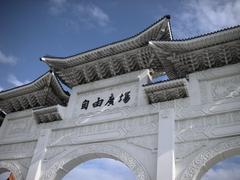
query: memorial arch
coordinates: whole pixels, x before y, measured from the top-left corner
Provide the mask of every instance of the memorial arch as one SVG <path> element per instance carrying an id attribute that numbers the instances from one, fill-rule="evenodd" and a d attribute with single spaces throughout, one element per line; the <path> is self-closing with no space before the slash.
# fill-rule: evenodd
<path id="1" fill-rule="evenodd" d="M 49 71 L 32 82 L 22 86 L 0 92 L 0 119 L 1 123 L 0 134 L 0 168 L 7 169 L 15 175 L 17 180 L 53 180 L 60 179 L 76 165 L 85 161 L 96 158 L 111 158 L 121 161 L 133 171 L 138 180 L 197 180 L 216 162 L 232 155 L 240 154 L 240 27 L 238 26 L 183 40 L 175 40 L 171 37 L 170 16 L 165 16 L 154 24 L 132 37 L 72 56 L 62 57 L 45 56 L 40 59 L 49 66 Z M 60 81 L 71 89 L 71 94 L 63 89 Z M 167 76 L 168 80 L 161 80 L 161 76 Z"/>

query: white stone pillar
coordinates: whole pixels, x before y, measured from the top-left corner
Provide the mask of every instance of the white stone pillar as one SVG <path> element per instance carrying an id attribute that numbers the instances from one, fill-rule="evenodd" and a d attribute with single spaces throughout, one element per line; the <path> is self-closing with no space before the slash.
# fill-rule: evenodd
<path id="1" fill-rule="evenodd" d="M 45 152 L 46 154 L 46 149 L 49 137 L 50 137 L 51 130 L 49 129 L 44 129 L 40 131 L 40 135 L 38 139 L 37 145 L 36 145 L 32 159 L 31 164 L 28 171 L 27 175 L 26 180 L 39 180 L 41 175 L 42 165 L 42 161 L 44 160 Z"/>
<path id="2" fill-rule="evenodd" d="M 189 76 L 189 95 L 191 103 L 191 105 L 197 105 L 201 104 L 201 97 L 200 90 L 199 79 L 197 77 L 199 73 L 199 72 L 191 74 Z"/>
<path id="3" fill-rule="evenodd" d="M 138 86 L 138 96 L 137 100 L 138 98 L 137 105 L 140 106 L 147 105 L 148 103 L 148 98 L 144 90 L 143 84 L 144 85 L 149 83 L 149 79 L 150 75 L 148 74 L 150 74 L 149 70 L 145 70 L 141 72 L 138 76 L 139 81 Z"/>
<path id="4" fill-rule="evenodd" d="M 175 141 L 174 143 L 175 137 L 175 114 L 174 109 L 168 109 L 164 110 L 159 111 L 159 118 L 158 147 L 157 168 L 157 180 L 174 180 L 175 178 L 175 164 L 174 149 Z"/>

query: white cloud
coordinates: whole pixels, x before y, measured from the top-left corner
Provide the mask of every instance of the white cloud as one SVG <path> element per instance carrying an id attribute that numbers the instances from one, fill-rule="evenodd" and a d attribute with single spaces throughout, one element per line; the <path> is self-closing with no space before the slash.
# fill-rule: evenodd
<path id="1" fill-rule="evenodd" d="M 96 20 L 97 23 L 101 26 L 106 26 L 109 21 L 109 17 L 103 10 L 98 7 L 94 5 L 92 7 L 91 5 L 88 9 L 89 13 L 92 18 Z"/>
<path id="2" fill-rule="evenodd" d="M 94 24 L 96 24 L 100 26 L 107 26 L 107 25 L 110 21 L 109 17 L 102 9 L 97 6 L 93 4 L 78 4 L 76 7 L 76 14 L 79 18 L 81 22 L 89 23 Z"/>
<path id="3" fill-rule="evenodd" d="M 67 0 L 50 0 L 50 7 L 49 9 L 51 14 L 56 15 L 58 15 L 62 13 L 66 10 Z"/>
<path id="4" fill-rule="evenodd" d="M 68 173 L 63 179 L 64 180 L 68 180 L 77 179 L 80 177 L 82 178 L 80 179 L 96 180 L 100 179 L 107 180 L 136 180 L 136 179 L 131 171 L 123 164 L 121 162 L 110 159 L 102 158 L 104 159 L 97 159 L 89 161 L 85 163 L 81 164 Z"/>
<path id="5" fill-rule="evenodd" d="M 56 5 L 62 5 L 68 1 L 66 0 L 51 0 L 49 1 Z"/>
<path id="6" fill-rule="evenodd" d="M 206 175 L 201 179 L 204 180 L 217 180 L 215 179 L 220 180 L 239 180 L 240 174 L 239 167 L 234 167 L 236 168 L 228 169 L 229 168 L 224 169 L 220 169 L 214 170 L 215 169 L 210 169 Z"/>
<path id="7" fill-rule="evenodd" d="M 4 88 L 0 86 L 0 91 L 4 90 L 2 89 Z"/>
<path id="8" fill-rule="evenodd" d="M 4 64 L 16 64 L 17 60 L 17 58 L 11 55 L 8 55 L 4 54 L 0 49 L 0 65 L 1 63 Z"/>
<path id="9" fill-rule="evenodd" d="M 109 24 L 110 20 L 110 19 L 107 13 L 103 11 L 104 10 L 94 4 L 90 3 L 76 2 L 64 0 L 50 0 L 50 13 L 56 16 L 62 17 L 66 20 L 68 25 L 75 26 L 80 25 L 83 23 L 89 27 L 93 27 L 100 26 L 105 27 Z"/>
<path id="10" fill-rule="evenodd" d="M 76 179 L 81 176 L 82 179 L 95 180 L 99 179 L 108 180 L 126 180 L 126 179 L 121 177 L 117 177 L 113 172 L 109 172 L 96 168 L 78 168 L 70 174 L 63 179 L 65 180 L 69 180 Z"/>
<path id="11" fill-rule="evenodd" d="M 240 0 L 219 0 L 215 1 L 209 0 L 184 0 L 182 5 L 181 12 L 173 18 L 176 18 L 176 33 L 177 37 L 187 37 L 208 32 L 210 32 L 224 28 L 229 27 L 240 24 Z"/>
<path id="12" fill-rule="evenodd" d="M 10 74 L 7 79 L 7 81 L 11 84 L 15 86 L 20 86 L 28 83 L 31 82 L 27 80 L 23 81 L 18 80 L 16 76 L 12 74 Z"/>

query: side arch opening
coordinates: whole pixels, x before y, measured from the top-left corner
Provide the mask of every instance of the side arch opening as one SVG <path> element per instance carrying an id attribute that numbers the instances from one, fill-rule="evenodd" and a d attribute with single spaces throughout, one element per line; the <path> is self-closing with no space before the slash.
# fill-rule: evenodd
<path id="1" fill-rule="evenodd" d="M 23 178 L 20 168 L 21 170 L 20 165 L 16 164 L 18 163 L 5 161 L 0 161 L 0 180 L 4 179 L 4 180 L 8 179 L 6 180 L 23 180 Z"/>
<path id="2" fill-rule="evenodd" d="M 4 168 L 0 168 L 0 180 L 16 180 L 16 179 L 13 173 L 9 170 Z"/>
<path id="3" fill-rule="evenodd" d="M 234 156 L 230 157 L 218 162 L 215 164 L 205 173 L 203 175 L 201 178 L 201 180 L 216 180 L 214 179 L 221 180 L 239 180 L 240 178 L 240 170 L 239 172 L 240 166 L 240 155 L 236 155 L 238 156 Z"/>
<path id="4" fill-rule="evenodd" d="M 191 163 L 184 171 L 180 179 L 181 180 L 201 180 L 204 174 L 216 164 L 221 161 L 231 157 L 240 155 L 240 138 L 236 136 L 236 138 L 229 139 L 219 143 L 214 146 L 209 147 L 208 149 L 202 152 L 195 157 Z"/>

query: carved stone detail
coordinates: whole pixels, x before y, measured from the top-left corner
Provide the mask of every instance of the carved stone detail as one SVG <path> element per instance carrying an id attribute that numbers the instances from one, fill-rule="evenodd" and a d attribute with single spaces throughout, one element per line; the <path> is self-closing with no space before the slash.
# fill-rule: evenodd
<path id="1" fill-rule="evenodd" d="M 178 144 L 180 143 L 175 144 L 175 157 L 177 161 L 179 160 L 183 160 L 195 153 L 200 151 L 206 146 L 207 142 L 205 141 L 198 141 L 198 142 L 182 143 Z"/>
<path id="2" fill-rule="evenodd" d="M 158 138 L 155 134 L 155 136 L 149 136 L 141 137 L 131 138 L 127 139 L 127 142 L 141 148 L 149 150 L 153 152 L 156 152 L 157 150 L 158 142 Z"/>
<path id="3" fill-rule="evenodd" d="M 239 90 L 240 92 L 240 76 L 238 75 L 239 76 L 228 77 L 219 80 L 215 80 L 210 83 L 210 88 L 212 97 L 214 101 L 226 98 L 235 97 L 240 95 Z"/>
<path id="4" fill-rule="evenodd" d="M 223 45 L 219 45 L 205 48 L 205 49 L 181 53 L 176 54 L 176 55 L 173 59 L 174 66 L 176 70 L 180 77 L 184 77 L 188 74 L 198 71 L 200 71 L 208 69 L 215 67 L 220 67 L 225 65 L 238 63 L 240 59 L 240 55 L 239 51 L 240 45 L 239 41 L 234 41 L 236 42 L 231 42 Z"/>
<path id="5" fill-rule="evenodd" d="M 161 102 L 168 101 L 176 99 L 184 98 L 188 96 L 187 84 L 188 84 L 187 80 L 185 79 L 176 79 L 178 80 L 173 80 L 159 83 L 149 84 L 145 85 L 144 89 L 149 99 L 149 101 L 151 104 Z"/>
<path id="6" fill-rule="evenodd" d="M 6 132 L 6 136 L 8 137 L 15 136 L 19 136 L 20 134 L 20 136 L 29 132 L 31 128 L 30 129 L 31 125 L 31 121 L 30 118 L 24 118 L 26 119 L 21 119 L 10 121 L 9 122 L 7 126 Z"/>
<path id="7" fill-rule="evenodd" d="M 228 136 L 240 134 L 240 111 L 236 111 L 234 112 L 216 115 L 207 116 L 190 119 L 182 121 L 176 121 L 176 143 L 181 143 L 185 142 L 201 140 L 206 139 L 221 137 L 226 137 Z"/>
<path id="8" fill-rule="evenodd" d="M 83 144 L 87 142 L 96 142 L 105 140 L 109 140 L 125 138 L 133 136 L 139 136 L 151 134 L 155 133 L 156 134 L 158 130 L 158 120 L 157 115 L 153 116 L 144 116 L 132 119 L 128 119 L 109 122 L 105 123 L 82 126 L 76 127 L 72 129 L 64 129 L 53 131 L 49 146 L 56 146 L 66 144 Z"/>
<path id="9" fill-rule="evenodd" d="M 20 158 L 31 157 L 33 153 L 36 143 L 37 142 L 34 141 L 30 142 L 26 142 L 10 144 L 6 144 L 0 145 L 0 158 L 1 160 L 6 159 L 16 159 Z"/>

